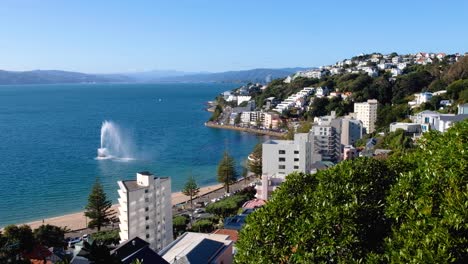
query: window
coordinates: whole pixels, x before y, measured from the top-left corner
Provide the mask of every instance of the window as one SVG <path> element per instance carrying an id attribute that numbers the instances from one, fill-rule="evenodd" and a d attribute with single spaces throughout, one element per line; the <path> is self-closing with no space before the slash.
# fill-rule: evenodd
<path id="1" fill-rule="evenodd" d="M 294 169 L 299 169 L 299 166 L 294 166 Z"/>
<path id="2" fill-rule="evenodd" d="M 149 216 L 147 216 L 146 215 L 145 220 L 149 220 Z"/>
<path id="3" fill-rule="evenodd" d="M 285 162 L 285 158 L 283 157 L 284 158 L 280 157 L 279 160 L 279 162 Z"/>
<path id="4" fill-rule="evenodd" d="M 279 169 L 285 169 L 285 165 L 279 165 Z"/>
<path id="5" fill-rule="evenodd" d="M 149 225 L 146 225 L 146 229 L 148 230 L 149 229 Z"/>
<path id="6" fill-rule="evenodd" d="M 294 161 L 297 162 L 299 161 L 299 158 L 294 158 Z"/>
<path id="7" fill-rule="evenodd" d="M 145 209 L 146 212 L 150 210 L 149 209 L 147 206 Z"/>
<path id="8" fill-rule="evenodd" d="M 148 190 L 146 188 L 145 193 L 148 193 Z"/>
<path id="9" fill-rule="evenodd" d="M 150 236 L 149 234 L 146 234 L 146 235 L 147 240 Z"/>
<path id="10" fill-rule="evenodd" d="M 279 150 L 279 154 L 285 154 L 287 152 L 284 150 Z"/>
<path id="11" fill-rule="evenodd" d="M 299 154 L 299 152 L 300 151 L 296 150 L 295 149 L 294 154 Z"/>

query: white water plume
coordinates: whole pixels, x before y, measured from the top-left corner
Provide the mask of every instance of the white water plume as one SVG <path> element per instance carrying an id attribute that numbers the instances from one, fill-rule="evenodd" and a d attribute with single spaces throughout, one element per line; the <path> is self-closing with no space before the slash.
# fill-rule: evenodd
<path id="1" fill-rule="evenodd" d="M 111 121 L 107 121 L 107 120 L 102 123 L 101 130 L 101 144 L 97 151 L 97 159 L 112 159 L 129 160 L 133 159 L 132 150 L 132 146 L 129 138 L 124 135 L 118 125 Z"/>

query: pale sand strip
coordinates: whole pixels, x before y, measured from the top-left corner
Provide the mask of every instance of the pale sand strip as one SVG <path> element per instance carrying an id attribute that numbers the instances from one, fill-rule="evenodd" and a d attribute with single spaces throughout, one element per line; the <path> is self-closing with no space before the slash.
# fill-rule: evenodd
<path id="1" fill-rule="evenodd" d="M 42 220 L 25 223 L 33 229 L 38 227 L 43 224 L 48 224 L 62 227 L 66 227 L 71 230 L 78 230 L 86 228 L 86 219 L 84 215 L 83 211 L 74 213 L 61 216 L 44 219 L 44 223 Z M 189 197 L 184 195 L 180 192 L 172 193 L 172 205 L 183 203 L 189 200 Z M 224 186 L 220 184 L 216 184 L 218 185 L 214 185 L 200 188 L 199 196 L 201 196 L 208 193 L 219 189 Z M 116 213 L 118 205 L 116 204 L 111 207 Z"/>

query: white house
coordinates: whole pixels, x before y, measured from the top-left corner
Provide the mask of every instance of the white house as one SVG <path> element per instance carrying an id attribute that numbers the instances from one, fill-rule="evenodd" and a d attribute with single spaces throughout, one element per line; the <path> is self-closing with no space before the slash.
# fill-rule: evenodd
<path id="1" fill-rule="evenodd" d="M 244 102 L 248 102 L 251 98 L 251 96 L 237 96 L 237 105 L 239 105 L 243 103 Z"/>

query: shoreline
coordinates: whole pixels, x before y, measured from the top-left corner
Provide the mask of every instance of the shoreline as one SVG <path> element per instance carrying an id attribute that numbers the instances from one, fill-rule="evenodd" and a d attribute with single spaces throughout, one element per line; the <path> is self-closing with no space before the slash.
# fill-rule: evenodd
<path id="1" fill-rule="evenodd" d="M 85 229 L 87 224 L 87 220 L 84 214 L 84 210 L 83 210 L 73 213 L 45 218 L 42 220 L 37 220 L 29 222 L 23 223 L 13 224 L 18 226 L 23 225 L 27 225 L 34 229 L 44 224 L 48 224 L 57 226 L 62 227 L 67 227 L 71 231 L 75 231 Z M 179 204 L 185 203 L 191 199 L 181 192 L 173 192 L 171 195 L 172 205 L 173 207 Z M 193 198 L 199 197 L 220 189 L 223 188 L 223 184 L 215 184 L 207 186 L 204 187 L 200 187 L 200 191 L 198 195 Z M 112 204 L 111 210 L 115 211 L 118 215 L 118 208 L 119 204 Z M 4 227 L 0 227 L 0 231 L 3 230 Z"/>
<path id="2" fill-rule="evenodd" d="M 240 127 L 229 125 L 222 125 L 216 124 L 212 122 L 207 122 L 206 121 L 205 126 L 212 128 L 225 129 L 238 131 L 263 135 L 273 136 L 276 137 L 283 138 L 288 133 L 281 132 L 277 132 L 266 130 L 257 129 L 251 128 Z"/>

